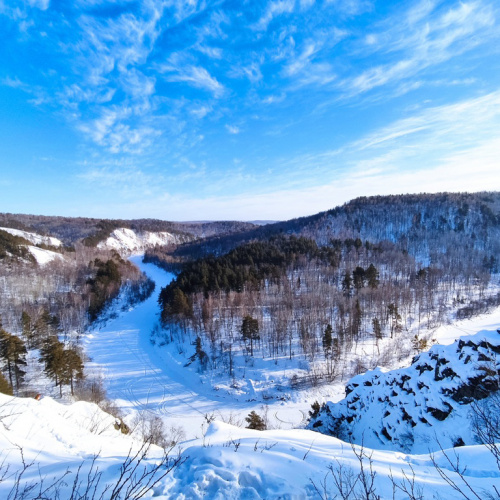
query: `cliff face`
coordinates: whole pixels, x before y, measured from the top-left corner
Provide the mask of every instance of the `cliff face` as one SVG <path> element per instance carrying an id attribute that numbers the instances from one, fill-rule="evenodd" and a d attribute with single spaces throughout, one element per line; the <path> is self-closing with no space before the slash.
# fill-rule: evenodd
<path id="1" fill-rule="evenodd" d="M 310 421 L 307 428 L 377 448 L 388 448 L 408 452 L 423 453 L 436 448 L 436 437 L 443 448 L 475 443 L 471 403 L 487 404 L 490 396 L 499 390 L 500 356 L 500 334 L 492 331 L 465 337 L 448 346 L 435 345 L 430 350 L 415 357 L 410 367 L 387 372 L 377 369 L 355 377 L 346 385 L 346 398 L 338 403 L 327 403 Z"/>

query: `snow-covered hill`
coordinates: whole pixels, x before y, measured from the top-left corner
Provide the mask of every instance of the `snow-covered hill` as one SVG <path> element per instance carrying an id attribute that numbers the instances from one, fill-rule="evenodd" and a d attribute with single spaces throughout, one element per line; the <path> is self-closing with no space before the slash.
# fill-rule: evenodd
<path id="1" fill-rule="evenodd" d="M 0 394 L 0 498 L 70 498 L 74 485 L 80 483 L 79 490 L 81 495 L 90 486 L 90 492 L 95 489 L 97 498 L 108 498 L 99 496 L 107 486 L 116 484 L 120 474 L 119 469 L 129 455 L 137 453 L 143 444 L 139 441 L 121 433 L 116 427 L 116 419 L 92 403 L 78 402 L 71 405 L 63 405 L 48 397 L 43 398 L 39 401 L 31 398 L 17 398 Z M 149 449 L 148 457 L 142 462 L 139 472 L 145 467 L 153 467 L 163 455 L 163 450 L 153 445 Z M 49 487 L 54 482 L 54 487 L 47 490 L 43 495 L 37 496 L 39 489 Z M 77 498 L 94 498 L 90 495 Z M 93 478 L 94 484 L 88 484 Z"/>
<path id="2" fill-rule="evenodd" d="M 439 448 L 435 436 L 439 436 L 440 445 L 446 447 L 475 444 L 470 415 L 470 403 L 485 398 L 498 389 L 498 375 L 500 367 L 500 334 L 494 331 L 483 331 L 473 335 L 464 336 L 449 346 L 434 345 L 430 350 L 415 357 L 410 367 L 385 372 L 379 368 L 352 378 L 346 386 L 346 398 L 337 403 L 327 403 L 317 416 L 310 421 L 308 428 L 364 443 L 369 447 L 398 449 L 403 451 L 422 452 Z"/>
<path id="3" fill-rule="evenodd" d="M 130 254 L 138 254 L 143 253 L 148 248 L 158 245 L 163 245 L 179 243 L 179 237 L 168 232 L 136 232 L 130 229 L 124 228 L 120 228 L 113 231 L 107 239 L 98 244 L 98 248 L 114 249 L 121 253 Z"/>
<path id="4" fill-rule="evenodd" d="M 199 499 L 301 499 L 336 498 L 338 490 L 334 482 L 341 477 L 345 488 L 349 483 L 353 488 L 353 495 L 361 491 L 362 485 L 359 479 L 361 462 L 370 482 L 370 468 L 375 473 L 371 487 L 375 498 L 393 498 L 401 500 L 409 497 L 403 489 L 412 487 L 421 493 L 421 498 L 455 499 L 457 494 L 435 468 L 431 459 L 460 487 L 466 488 L 462 479 L 455 473 L 442 452 L 432 455 L 409 455 L 388 451 L 378 451 L 352 446 L 333 437 L 305 430 L 280 430 L 258 431 L 243 429 L 219 422 L 214 422 L 201 431 L 198 439 L 183 443 L 182 463 L 161 479 L 167 469 L 165 464 L 152 476 L 159 481 L 146 495 L 160 500 Z M 115 419 L 92 404 L 81 402 L 66 406 L 46 397 L 40 401 L 28 398 L 14 398 L 0 394 L 0 498 L 80 498 L 84 499 L 111 498 L 111 489 L 128 476 L 139 478 L 146 471 L 152 471 L 162 461 L 163 451 L 153 445 L 136 470 L 131 470 L 138 460 L 131 460 L 127 474 L 121 474 L 127 458 L 140 451 L 141 443 L 115 429 Z M 494 458 L 484 446 L 461 447 L 457 452 L 460 462 L 468 466 L 463 479 L 477 492 L 492 491 L 493 485 L 497 483 L 499 474 Z M 115 499 L 135 498 L 140 496 L 127 496 L 125 488 Z M 43 495 L 37 496 L 40 488 L 49 488 Z M 76 487 L 80 495 L 71 495 Z"/>
<path id="5" fill-rule="evenodd" d="M 62 242 L 57 238 L 50 236 L 44 236 L 36 233 L 30 232 L 9 228 L 0 227 L 0 230 L 7 232 L 15 236 L 21 237 L 29 241 L 35 245 L 40 244 L 57 247 L 62 246 Z"/>

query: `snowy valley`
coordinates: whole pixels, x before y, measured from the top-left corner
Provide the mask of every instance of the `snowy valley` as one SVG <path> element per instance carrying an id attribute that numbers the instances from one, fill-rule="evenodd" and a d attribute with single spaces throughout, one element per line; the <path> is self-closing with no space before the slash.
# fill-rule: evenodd
<path id="1" fill-rule="evenodd" d="M 273 232 L 272 225 L 250 230 L 251 246 L 241 245 L 242 232 L 205 240 L 176 236 L 164 231 L 140 232 L 123 227 L 94 238 L 92 246 L 64 247 L 53 262 L 33 262 L 16 245 L 37 244 L 35 232 L 5 231 L 23 240 L 7 240 L 2 280 L 3 368 L 12 385 L 17 396 L 0 394 L 0 497 L 5 498 L 207 498 L 363 498 L 368 499 L 497 498 L 500 485 L 497 444 L 498 387 L 500 343 L 499 277 L 496 258 L 498 223 L 486 209 L 464 209 L 462 199 L 449 214 L 448 223 L 441 222 L 425 199 L 417 201 L 427 214 L 416 223 L 412 208 L 391 241 L 376 241 L 375 227 L 362 226 L 354 235 L 341 212 L 341 226 L 326 215 L 309 225 L 293 226 L 285 240 L 272 236 L 255 243 L 255 231 Z M 73 349 L 81 356 L 84 372 L 59 384 L 40 360 L 49 339 L 56 337 L 66 353 Z M 14 336 L 26 342 L 26 365 L 8 365 L 6 341 Z M 455 233 L 463 226 L 468 262 L 456 263 Z M 220 254 L 196 261 L 187 259 L 185 251 L 198 256 L 203 245 L 220 247 Z M 200 265 L 207 277 L 198 284 L 188 279 Z M 40 280 L 37 288 L 19 279 L 21 274 Z M 262 248 L 272 251 L 272 267 L 259 253 Z M 259 329 L 246 335 L 245 318 Z M 216 285 L 212 282 L 212 268 L 222 277 Z M 424 238 L 419 244 L 412 238 L 412 231 Z M 325 233 L 339 237 L 325 243 Z M 228 245 L 241 253 L 225 253 Z M 490 222 L 475 225 L 478 217 Z M 477 235 L 469 240 L 469 228 Z"/>

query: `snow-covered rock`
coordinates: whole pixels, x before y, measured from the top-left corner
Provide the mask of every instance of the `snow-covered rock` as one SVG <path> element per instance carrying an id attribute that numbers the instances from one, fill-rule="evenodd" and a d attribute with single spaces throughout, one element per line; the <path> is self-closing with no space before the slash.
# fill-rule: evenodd
<path id="1" fill-rule="evenodd" d="M 165 245 L 179 242 L 179 238 L 168 232 L 136 232 L 130 229 L 124 228 L 120 228 L 113 231 L 107 239 L 98 244 L 98 248 L 116 249 L 119 252 L 135 254 L 143 253 L 146 249 L 158 245 Z"/>
<path id="2" fill-rule="evenodd" d="M 475 444 L 470 415 L 470 402 L 486 398 L 499 389 L 498 378 L 500 366 L 500 336 L 496 331 L 483 332 L 463 337 L 449 346 L 434 345 L 430 350 L 415 357 L 410 367 L 385 372 L 380 368 L 352 378 L 346 386 L 346 398 L 337 403 L 327 403 L 309 423 L 308 428 L 324 433 L 330 434 L 375 448 L 390 448 L 404 451 L 421 452 L 438 449 L 437 436 L 442 447 L 450 447 L 460 444 Z"/>
<path id="3" fill-rule="evenodd" d="M 35 245 L 42 244 L 51 246 L 58 247 L 62 246 L 62 242 L 57 238 L 50 236 L 46 236 L 40 235 L 36 233 L 20 230 L 9 228 L 0 227 L 0 230 L 7 232 L 15 236 L 21 237 L 29 241 Z"/>

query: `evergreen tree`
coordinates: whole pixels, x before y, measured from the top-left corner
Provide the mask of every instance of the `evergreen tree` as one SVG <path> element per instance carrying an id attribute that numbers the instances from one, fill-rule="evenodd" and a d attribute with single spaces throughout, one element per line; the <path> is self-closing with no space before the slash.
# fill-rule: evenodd
<path id="1" fill-rule="evenodd" d="M 357 266 L 355 270 L 353 272 L 353 285 L 358 293 L 360 289 L 364 287 L 365 283 L 365 271 L 362 267 L 358 266 Z"/>
<path id="2" fill-rule="evenodd" d="M 319 413 L 321 409 L 321 406 L 317 400 L 311 405 L 311 410 L 309 410 L 309 415 L 311 419 L 316 417 Z"/>
<path id="3" fill-rule="evenodd" d="M 77 350 L 73 347 L 74 348 L 69 348 L 64 351 L 64 362 L 63 367 L 61 373 L 61 377 L 60 381 L 61 385 L 69 383 L 71 388 L 71 394 L 74 395 L 74 382 L 83 380 L 84 375 L 83 371 L 84 367 L 82 360 Z"/>
<path id="4" fill-rule="evenodd" d="M 251 411 L 247 417 L 245 419 L 248 424 L 247 429 L 261 430 L 266 430 L 266 425 L 262 417 L 258 415 L 255 411 Z"/>
<path id="5" fill-rule="evenodd" d="M 366 269 L 365 274 L 368 286 L 373 289 L 377 289 L 378 288 L 379 280 L 379 275 L 378 271 L 374 265 L 370 263 L 370 266 Z"/>
<path id="6" fill-rule="evenodd" d="M 344 293 L 347 297 L 349 297 L 351 293 L 352 284 L 352 280 L 351 276 L 349 272 L 346 272 L 343 279 L 342 284 L 342 289 Z"/>
<path id="7" fill-rule="evenodd" d="M 199 360 L 201 369 L 203 370 L 206 368 L 208 360 L 208 356 L 205 352 L 202 347 L 202 341 L 199 335 L 192 344 L 195 346 L 195 352 L 190 358 L 190 364 L 197 359 Z"/>
<path id="8" fill-rule="evenodd" d="M 18 391 L 25 374 L 21 367 L 26 365 L 26 360 L 25 360 L 27 352 L 24 342 L 18 337 L 10 334 L 4 330 L 0 328 L 0 357 L 6 361 L 10 385 Z"/>
<path id="9" fill-rule="evenodd" d="M 13 392 L 12 387 L 4 376 L 0 372 L 0 393 L 12 396 Z"/>
<path id="10" fill-rule="evenodd" d="M 21 317 L 22 333 L 27 343 L 28 348 L 34 347 L 34 340 L 35 332 L 31 317 L 26 311 L 23 311 Z"/>
<path id="11" fill-rule="evenodd" d="M 376 317 L 375 316 L 372 320 L 372 322 L 373 332 L 376 339 L 378 340 L 382 339 L 382 331 L 379 319 Z"/>
<path id="12" fill-rule="evenodd" d="M 259 332 L 259 327 L 258 320 L 253 318 L 249 315 L 246 315 L 243 319 L 240 331 L 244 340 L 246 341 L 250 340 L 250 355 L 253 356 L 253 342 L 260 339 Z"/>
<path id="13" fill-rule="evenodd" d="M 62 398 L 62 381 L 65 377 L 65 356 L 64 345 L 55 337 L 51 337 L 46 340 L 40 351 L 40 361 L 46 365 L 44 370 L 48 377 L 55 381 L 55 385 L 60 387 L 60 394 Z"/>
<path id="14" fill-rule="evenodd" d="M 391 303 L 388 306 L 388 317 L 391 323 L 390 331 L 391 333 L 391 339 L 394 333 L 398 333 L 402 331 L 401 316 L 399 313 L 397 304 Z"/>
<path id="15" fill-rule="evenodd" d="M 328 324 L 325 329 L 323 337 L 323 347 L 325 355 L 325 359 L 326 358 L 330 355 L 332 350 L 333 336 L 332 337 L 333 330 L 332 325 Z"/>

